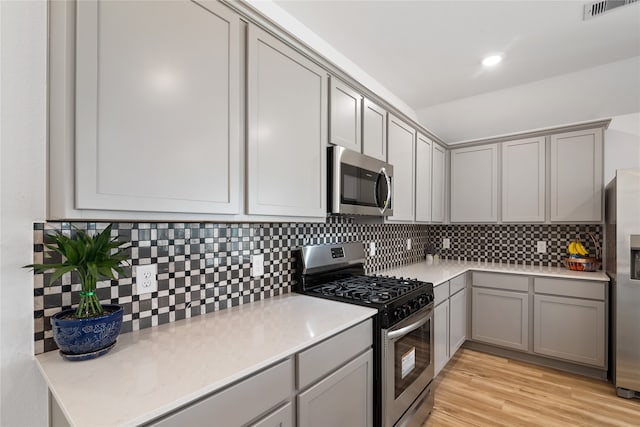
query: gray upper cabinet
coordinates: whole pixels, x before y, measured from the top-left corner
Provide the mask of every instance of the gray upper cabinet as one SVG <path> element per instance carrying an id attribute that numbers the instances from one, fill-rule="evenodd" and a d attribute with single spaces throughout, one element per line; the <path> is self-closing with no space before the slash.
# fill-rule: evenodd
<path id="1" fill-rule="evenodd" d="M 413 221 L 415 205 L 414 197 L 415 193 L 415 164 L 414 157 L 416 141 L 416 131 L 409 125 L 400 119 L 389 113 L 388 118 L 388 162 L 394 166 L 393 184 L 393 197 L 392 204 L 394 213 L 389 220 L 398 221 Z"/>
<path id="2" fill-rule="evenodd" d="M 239 16 L 217 2 L 207 1 L 200 5 L 188 1 L 148 2 L 78 1 L 76 22 L 75 119 L 75 209 L 231 214 L 241 212 L 240 167 Z M 62 79 L 57 70 L 68 54 L 57 49 L 52 51 L 53 79 Z M 68 87 L 58 81 L 52 89 L 52 96 L 56 97 Z M 60 122 L 52 116 L 55 123 L 53 133 L 57 139 Z M 53 178 L 52 187 L 61 183 Z"/>
<path id="3" fill-rule="evenodd" d="M 362 133 L 361 128 L 362 120 L 361 120 L 363 96 L 341 81 L 334 77 L 330 78 L 330 122 L 329 143 L 339 145 L 357 152 L 361 152 L 361 141 Z"/>
<path id="4" fill-rule="evenodd" d="M 247 101 L 248 127 L 247 162 L 248 214 L 321 217 L 326 216 L 326 156 L 327 134 L 327 75 L 323 69 L 271 35 L 253 25 L 248 26 L 248 74 Z"/>
<path id="5" fill-rule="evenodd" d="M 484 145 L 451 150 L 451 222 L 497 222 L 498 218 L 498 144 L 493 144 Z"/>
<path id="6" fill-rule="evenodd" d="M 446 178 L 445 172 L 446 170 L 446 150 L 439 145 L 434 143 L 432 153 L 432 214 L 431 221 L 440 223 L 445 222 L 445 214 Z"/>
<path id="7" fill-rule="evenodd" d="M 545 137 L 533 138 L 506 142 L 502 144 L 502 222 L 545 222 L 545 179 L 546 173 L 545 164 Z"/>
<path id="8" fill-rule="evenodd" d="M 418 132 L 416 146 L 416 178 L 415 211 L 415 218 L 416 222 L 430 222 L 432 213 L 431 207 L 432 203 L 431 191 L 432 187 L 432 150 L 433 142 Z"/>
<path id="9" fill-rule="evenodd" d="M 598 222 L 602 220 L 603 162 L 602 128 L 564 133 L 551 136 L 550 171 L 551 186 L 550 191 L 551 221 L 564 222 Z"/>
<path id="10" fill-rule="evenodd" d="M 387 158 L 387 111 L 368 99 L 364 99 L 363 104 L 362 123 L 363 121 L 362 132 L 362 152 L 367 155 L 386 162 Z"/>

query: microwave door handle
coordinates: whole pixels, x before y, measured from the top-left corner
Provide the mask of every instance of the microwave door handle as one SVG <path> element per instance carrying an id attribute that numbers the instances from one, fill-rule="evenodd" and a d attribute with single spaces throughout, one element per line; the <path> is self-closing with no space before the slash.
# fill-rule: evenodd
<path id="1" fill-rule="evenodd" d="M 385 180 L 387 189 L 387 193 L 386 198 L 383 205 L 381 209 L 381 214 L 383 214 L 389 206 L 391 197 L 391 184 L 390 179 L 386 172 L 386 170 L 383 166 L 380 171 L 379 174 L 383 176 Z M 377 196 L 377 187 L 376 189 L 376 198 Z"/>

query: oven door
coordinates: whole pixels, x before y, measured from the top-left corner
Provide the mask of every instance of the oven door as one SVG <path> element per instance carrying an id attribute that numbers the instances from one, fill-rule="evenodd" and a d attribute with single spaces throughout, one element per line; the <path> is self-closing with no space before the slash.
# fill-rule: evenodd
<path id="1" fill-rule="evenodd" d="M 427 387 L 433 378 L 434 372 L 433 331 L 433 304 L 429 304 L 406 319 L 388 329 L 382 331 L 383 354 L 382 358 L 383 396 L 383 426 L 393 426 L 411 406 L 418 397 Z"/>
<path id="2" fill-rule="evenodd" d="M 392 184 L 393 166 L 374 158 L 337 146 L 329 147 L 329 162 L 330 168 L 329 172 L 331 196 L 329 201 L 331 214 L 350 214 L 384 216 L 392 215 Z"/>

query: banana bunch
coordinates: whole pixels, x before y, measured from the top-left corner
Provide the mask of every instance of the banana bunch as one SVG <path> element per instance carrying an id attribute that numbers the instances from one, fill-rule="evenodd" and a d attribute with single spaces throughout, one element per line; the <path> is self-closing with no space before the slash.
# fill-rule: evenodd
<path id="1" fill-rule="evenodd" d="M 588 257 L 589 253 L 580 241 L 571 241 L 568 246 L 568 252 L 570 256 L 570 257 L 581 258 Z"/>

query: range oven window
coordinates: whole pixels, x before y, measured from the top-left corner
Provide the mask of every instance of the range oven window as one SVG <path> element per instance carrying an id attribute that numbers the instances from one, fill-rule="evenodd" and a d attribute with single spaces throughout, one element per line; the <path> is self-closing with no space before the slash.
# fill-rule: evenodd
<path id="1" fill-rule="evenodd" d="M 394 383 L 395 387 L 394 396 L 396 399 L 409 387 L 413 384 L 416 379 L 428 369 L 431 362 L 431 320 L 428 320 L 423 326 L 411 332 L 395 341 L 394 346 Z"/>

